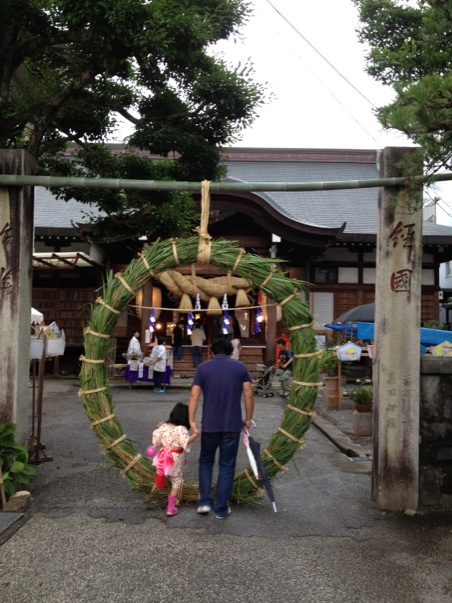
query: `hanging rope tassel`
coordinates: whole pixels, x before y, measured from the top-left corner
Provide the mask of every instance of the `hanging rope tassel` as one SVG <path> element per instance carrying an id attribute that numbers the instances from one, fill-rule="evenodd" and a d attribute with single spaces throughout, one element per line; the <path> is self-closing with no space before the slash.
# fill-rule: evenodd
<path id="1" fill-rule="evenodd" d="M 193 310 L 193 306 L 192 301 L 188 294 L 184 293 L 182 296 L 179 307 L 180 311 L 182 311 L 187 312 Z"/>
<path id="2" fill-rule="evenodd" d="M 214 297 L 211 297 L 208 304 L 207 313 L 209 315 L 220 315 L 223 313 L 222 312 L 218 299 Z"/>
<path id="3" fill-rule="evenodd" d="M 239 289 L 237 292 L 235 307 L 240 307 L 238 308 L 244 307 L 248 307 L 251 305 L 248 297 L 244 289 Z"/>

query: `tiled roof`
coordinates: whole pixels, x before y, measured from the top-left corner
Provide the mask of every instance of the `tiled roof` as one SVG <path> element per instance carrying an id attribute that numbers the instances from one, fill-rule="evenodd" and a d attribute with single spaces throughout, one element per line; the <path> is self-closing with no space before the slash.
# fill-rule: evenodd
<path id="1" fill-rule="evenodd" d="M 273 192 L 265 193 L 265 197 L 279 212 L 296 221 L 316 226 L 338 228 L 346 221 L 346 233 L 376 233 L 377 217 L 377 189 L 345 189 L 343 190 L 304 192 Z M 250 182 L 315 182 L 360 180 L 378 178 L 377 168 L 369 164 L 332 163 L 276 162 L 227 162 L 228 176 Z"/>
<path id="2" fill-rule="evenodd" d="M 345 234 L 378 234 L 378 188 L 363 188 L 358 189 L 323 190 L 310 192 L 279 192 L 257 193 L 282 214 L 301 223 L 322 227 L 339 227 L 346 222 Z M 379 178 L 379 173 L 376 165 L 363 163 L 313 162 L 283 162 L 234 161 L 225 163 L 228 169 L 228 177 L 248 182 L 308 182 L 359 181 Z M 452 228 L 424 221 L 423 226 L 424 236 L 452 236 Z"/>
<path id="3" fill-rule="evenodd" d="M 47 189 L 40 187 L 35 187 L 35 213 L 34 220 L 35 228 L 72 228 L 74 223 L 87 223 L 88 221 L 86 214 L 91 212 L 98 214 L 90 206 L 81 203 L 73 199 L 67 202 L 58 199 Z"/>
<path id="4" fill-rule="evenodd" d="M 249 149 L 245 150 L 231 149 L 224 160 L 228 171 L 228 179 L 250 182 L 303 182 L 358 181 L 378 178 L 379 174 L 375 161 L 376 151 L 355 151 L 276 149 Z M 274 192 L 256 193 L 283 216 L 302 224 L 326 228 L 339 228 L 346 222 L 345 235 L 376 235 L 378 228 L 378 188 L 363 188 L 359 189 L 325 190 L 309 192 Z M 88 223 L 87 213 L 96 213 L 95 209 L 74 200 L 67 202 L 57 200 L 47 189 L 35 187 L 35 228 L 71 228 L 74 223 Z M 424 236 L 452 237 L 452 228 L 424 221 Z"/>

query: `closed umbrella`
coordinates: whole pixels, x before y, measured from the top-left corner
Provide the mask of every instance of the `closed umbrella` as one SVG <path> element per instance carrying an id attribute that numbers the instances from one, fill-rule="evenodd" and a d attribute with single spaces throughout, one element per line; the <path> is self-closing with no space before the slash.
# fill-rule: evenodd
<path id="1" fill-rule="evenodd" d="M 353 308 L 347 311 L 334 320 L 335 323 L 358 322 L 375 322 L 375 303 L 369 303 L 367 304 L 361 305 Z"/>
<path id="2" fill-rule="evenodd" d="M 276 514 L 277 510 L 274 492 L 270 481 L 266 473 L 265 468 L 260 455 L 260 443 L 256 442 L 252 436 L 248 434 L 249 445 L 254 457 L 255 457 L 260 474 L 260 477 L 262 480 L 266 491 L 272 504 L 273 509 Z"/>
<path id="3" fill-rule="evenodd" d="M 242 433 L 243 441 L 245 445 L 248 458 L 250 465 L 256 479 L 259 479 L 259 475 L 258 471 L 257 460 L 254 456 L 250 446 L 250 440 L 251 438 L 248 431 L 246 427 L 244 427 Z"/>

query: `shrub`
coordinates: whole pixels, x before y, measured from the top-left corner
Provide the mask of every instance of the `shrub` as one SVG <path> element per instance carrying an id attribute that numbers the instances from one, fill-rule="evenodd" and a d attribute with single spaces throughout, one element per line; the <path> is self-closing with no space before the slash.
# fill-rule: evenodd
<path id="1" fill-rule="evenodd" d="M 329 377 L 338 376 L 338 367 L 339 361 L 336 350 L 330 347 L 325 347 L 322 351 L 322 355 L 320 361 L 320 369 L 325 371 Z"/>
<path id="2" fill-rule="evenodd" d="M 373 386 L 357 386 L 352 390 L 350 394 L 350 398 L 358 404 L 370 405 L 373 401 Z"/>
<path id="3" fill-rule="evenodd" d="M 28 452 L 26 448 L 14 442 L 14 436 L 17 426 L 13 423 L 0 423 L 0 465 L 3 476 L 3 480 L 5 492 L 9 497 L 15 493 L 17 484 L 21 486 L 29 484 L 30 477 L 36 473 L 36 470 L 27 464 L 28 458 Z"/>

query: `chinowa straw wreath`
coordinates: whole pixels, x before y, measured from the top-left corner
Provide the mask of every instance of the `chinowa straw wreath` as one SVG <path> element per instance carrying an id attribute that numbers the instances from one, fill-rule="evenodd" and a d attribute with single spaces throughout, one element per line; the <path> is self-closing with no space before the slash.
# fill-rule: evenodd
<path id="1" fill-rule="evenodd" d="M 184 265 L 192 265 L 197 262 L 210 263 L 226 274 L 231 273 L 248 280 L 254 289 L 259 289 L 282 306 L 282 316 L 290 331 L 291 349 L 294 355 L 293 370 L 294 379 L 289 399 L 280 424 L 261 456 L 267 476 L 271 480 L 281 472 L 297 450 L 305 444 L 304 435 L 310 426 L 318 387 L 319 355 L 313 330 L 312 316 L 307 305 L 298 294 L 305 288 L 304 282 L 286 277 L 273 260 L 252 255 L 230 242 L 223 240 L 214 241 L 200 228 L 199 235 L 184 239 L 157 241 L 144 253 L 132 261 L 124 272 L 108 276 L 101 297 L 97 299 L 84 335 L 85 348 L 80 376 L 81 388 L 79 394 L 93 430 L 110 463 L 120 470 L 120 475 L 127 478 L 132 488 L 147 492 L 150 499 L 160 503 L 166 500 L 167 490 L 154 489 L 155 471 L 152 461 L 142 456 L 125 434 L 115 413 L 105 360 L 110 348 L 110 335 L 116 325 L 119 315 L 135 298 L 137 293 L 149 279 L 157 279 L 162 272 Z M 257 504 L 262 497 L 264 484 L 261 479 L 256 480 L 248 468 L 235 475 L 232 500 L 239 504 Z M 183 502 L 196 502 L 198 498 L 198 484 L 183 482 L 178 498 Z"/>

